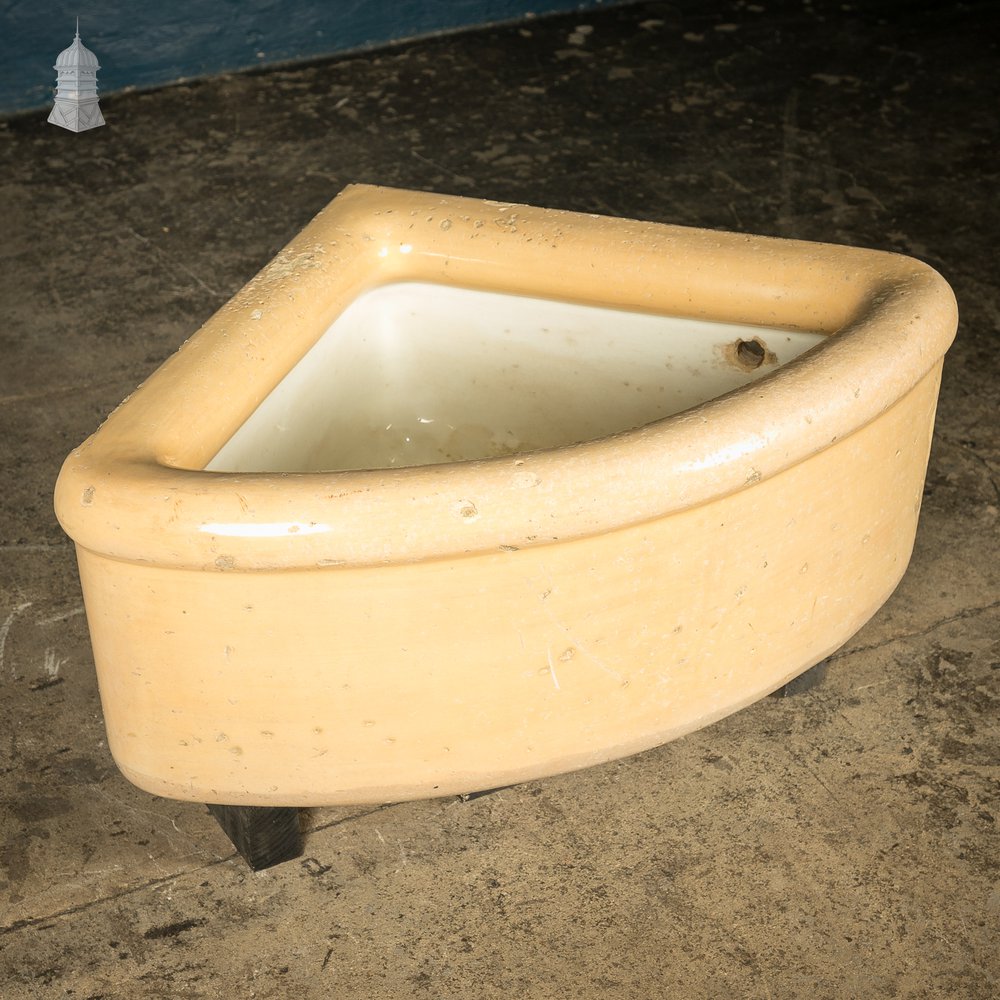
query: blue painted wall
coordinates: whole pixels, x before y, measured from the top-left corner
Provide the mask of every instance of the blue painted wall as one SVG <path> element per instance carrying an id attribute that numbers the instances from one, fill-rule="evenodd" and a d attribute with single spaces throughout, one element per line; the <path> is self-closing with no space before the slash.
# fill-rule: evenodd
<path id="1" fill-rule="evenodd" d="M 81 40 L 100 60 L 99 87 L 102 94 L 128 87 L 149 87 L 187 77 L 202 76 L 294 59 L 311 58 L 465 26 L 518 19 L 528 15 L 595 7 L 607 0 L 328 0 L 135 0 L 0 0 L 0 115 L 50 104 L 56 79 L 52 67 L 59 52 L 73 42 L 76 14 L 80 15 Z"/>

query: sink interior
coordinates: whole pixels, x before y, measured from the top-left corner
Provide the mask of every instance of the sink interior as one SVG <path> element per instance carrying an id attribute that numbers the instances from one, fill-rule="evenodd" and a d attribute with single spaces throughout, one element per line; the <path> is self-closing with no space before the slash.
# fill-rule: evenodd
<path id="1" fill-rule="evenodd" d="M 300 472 L 401 467 L 488 458 L 567 445 L 644 425 L 718 396 L 775 370 L 825 339 L 824 334 L 710 322 L 418 282 L 405 282 L 376 287 L 354 300 L 205 467 L 212 472 Z"/>

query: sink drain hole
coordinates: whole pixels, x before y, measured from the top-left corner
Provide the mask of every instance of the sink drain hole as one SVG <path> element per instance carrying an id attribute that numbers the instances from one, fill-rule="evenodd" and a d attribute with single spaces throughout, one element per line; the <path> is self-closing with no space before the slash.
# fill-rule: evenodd
<path id="1" fill-rule="evenodd" d="M 757 339 L 749 341 L 739 340 L 736 345 L 736 359 L 746 368 L 752 370 L 758 368 L 764 363 L 766 356 L 766 347 Z"/>

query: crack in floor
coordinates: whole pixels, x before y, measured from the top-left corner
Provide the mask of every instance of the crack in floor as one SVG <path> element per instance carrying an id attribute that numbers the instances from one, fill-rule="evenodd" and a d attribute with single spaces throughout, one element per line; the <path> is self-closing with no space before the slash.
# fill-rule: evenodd
<path id="1" fill-rule="evenodd" d="M 874 651 L 904 640 L 923 637 L 943 626 L 952 622 L 972 618 L 989 611 L 1000 608 L 1000 599 L 987 605 L 975 608 L 966 609 L 961 612 L 944 618 L 921 630 L 891 637 L 872 644 L 844 649 L 831 654 L 829 660 L 839 660 L 856 654 Z"/>
<path id="2" fill-rule="evenodd" d="M 161 876 L 111 894 L 92 899 L 43 916 L 23 918 L 0 928 L 0 938 L 28 928 L 33 928 L 50 921 L 77 914 L 96 906 L 115 901 L 147 889 L 153 889 L 165 884 L 195 873 L 205 871 L 240 858 L 238 852 L 234 851 L 224 856 L 214 859 L 204 864 L 172 874 Z M 337 819 L 303 831 L 308 836 L 370 816 L 386 810 L 397 804 L 389 803 L 377 807 L 368 811 Z"/>

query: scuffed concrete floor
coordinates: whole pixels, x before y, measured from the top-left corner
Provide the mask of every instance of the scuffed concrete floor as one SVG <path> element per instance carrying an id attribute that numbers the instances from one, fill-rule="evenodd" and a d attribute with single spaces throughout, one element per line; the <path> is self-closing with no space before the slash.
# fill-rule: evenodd
<path id="1" fill-rule="evenodd" d="M 314 66 L 103 98 L 108 127 L 78 136 L 47 125 L 43 113 L 0 122 L 0 450 L 3 472 L 0 512 L 0 993 L 4 998 L 301 997 L 996 997 L 1000 964 L 998 673 L 1000 666 L 1000 467 L 997 262 L 998 10 L 995 5 L 842 4 L 764 0 L 759 4 L 684 1 L 638 5 L 456 36 Z M 919 535 L 909 573 L 884 609 L 835 656 L 823 686 L 792 699 L 768 699 L 695 735 L 635 758 L 477 798 L 309 812 L 305 859 L 253 875 L 202 806 L 156 799 L 128 785 L 107 752 L 72 550 L 51 514 L 50 494 L 62 457 L 348 182 L 376 182 L 649 219 L 899 250 L 931 262 L 953 283 L 963 312 L 958 340 L 948 357 Z"/>

